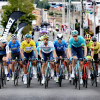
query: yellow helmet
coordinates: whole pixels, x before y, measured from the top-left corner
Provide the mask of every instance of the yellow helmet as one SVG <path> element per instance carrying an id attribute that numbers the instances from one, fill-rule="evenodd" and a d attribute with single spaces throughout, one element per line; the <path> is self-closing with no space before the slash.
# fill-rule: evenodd
<path id="1" fill-rule="evenodd" d="M 85 36 L 85 40 L 90 40 L 91 39 L 91 35 L 90 34 L 86 34 Z"/>
<path id="2" fill-rule="evenodd" d="M 43 39 L 49 39 L 49 36 L 47 34 L 43 36 Z"/>

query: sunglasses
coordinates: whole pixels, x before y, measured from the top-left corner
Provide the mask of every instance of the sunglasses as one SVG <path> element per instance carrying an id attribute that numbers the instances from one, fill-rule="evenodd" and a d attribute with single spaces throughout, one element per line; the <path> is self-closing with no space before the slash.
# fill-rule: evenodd
<path id="1" fill-rule="evenodd" d="M 95 42 L 97 41 L 92 41 Z"/>
<path id="2" fill-rule="evenodd" d="M 58 38 L 58 40 L 62 40 L 62 38 Z"/>
<path id="3" fill-rule="evenodd" d="M 43 39 L 47 41 L 49 40 L 47 39 Z"/>
<path id="4" fill-rule="evenodd" d="M 5 44 L 7 42 L 2 42 L 2 44 Z"/>
<path id="5" fill-rule="evenodd" d="M 77 37 L 77 35 L 75 35 L 72 37 Z"/>
<path id="6" fill-rule="evenodd" d="M 85 40 L 88 42 L 89 41 L 90 43 L 90 40 Z"/>

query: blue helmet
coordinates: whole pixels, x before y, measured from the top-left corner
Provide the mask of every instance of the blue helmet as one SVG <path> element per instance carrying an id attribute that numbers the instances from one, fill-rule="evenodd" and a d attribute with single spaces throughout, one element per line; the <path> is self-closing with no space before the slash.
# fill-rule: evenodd
<path id="1" fill-rule="evenodd" d="M 70 33 L 73 35 L 78 35 L 78 31 L 76 30 L 74 30 Z"/>
<path id="2" fill-rule="evenodd" d="M 32 35 L 28 33 L 25 35 L 25 38 L 32 38 Z"/>

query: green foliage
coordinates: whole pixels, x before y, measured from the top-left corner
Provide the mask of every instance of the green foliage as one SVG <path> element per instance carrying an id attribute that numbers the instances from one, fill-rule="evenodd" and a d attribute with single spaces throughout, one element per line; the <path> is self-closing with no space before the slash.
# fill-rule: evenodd
<path id="1" fill-rule="evenodd" d="M 2 17 L 2 19 L 1 23 L 4 28 L 6 27 L 8 19 L 10 15 L 13 11 L 21 11 L 25 13 L 24 15 L 20 17 L 19 22 L 25 22 L 31 26 L 32 20 L 36 19 L 35 18 L 34 14 L 33 16 L 32 13 L 33 9 L 34 11 L 34 7 L 32 2 L 34 2 L 34 0 L 8 0 L 9 3 L 10 4 L 2 7 L 3 11 L 3 13 L 1 17 Z M 17 21 L 13 26 L 10 31 L 12 34 L 14 32 L 17 26 Z"/>
<path id="2" fill-rule="evenodd" d="M 61 13 L 55 12 L 49 12 L 50 17 L 51 16 L 55 16 L 54 15 L 56 16 L 57 15 L 63 15 Z"/>
<path id="3" fill-rule="evenodd" d="M 48 2 L 48 0 L 44 0 L 40 1 L 41 0 L 35 0 L 35 5 L 36 3 L 38 8 L 43 8 L 49 10 L 50 6 Z"/>

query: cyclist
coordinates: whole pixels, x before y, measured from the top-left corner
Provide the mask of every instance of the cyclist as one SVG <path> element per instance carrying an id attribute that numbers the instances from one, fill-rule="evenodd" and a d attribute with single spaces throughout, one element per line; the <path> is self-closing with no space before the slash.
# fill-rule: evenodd
<path id="1" fill-rule="evenodd" d="M 9 71 L 9 67 L 7 71 L 7 64 L 9 56 L 9 47 L 8 47 L 6 38 L 2 37 L 0 39 L 0 61 L 1 63 L 3 59 L 4 63 L 3 63 L 5 70 L 5 74 L 7 75 Z M 7 81 L 9 81 L 9 76 L 7 76 Z"/>
<path id="2" fill-rule="evenodd" d="M 54 41 L 54 45 L 57 56 L 61 58 L 67 58 L 67 54 L 66 56 L 67 52 L 67 43 L 63 40 L 61 39 L 63 39 L 63 35 L 61 34 L 57 34 L 57 40 Z M 59 58 L 58 61 L 56 63 L 56 76 L 57 74 L 56 82 L 58 82 L 59 78 Z"/>
<path id="3" fill-rule="evenodd" d="M 97 69 L 97 76 L 98 74 L 98 61 L 96 60 L 100 59 L 100 43 L 96 41 L 98 40 L 96 38 L 95 35 L 92 39 L 94 47 L 94 57 L 93 57 L 95 61 L 96 71 Z"/>
<path id="4" fill-rule="evenodd" d="M 39 46 L 39 54 L 40 56 L 43 61 L 42 68 L 42 82 L 40 83 L 44 84 L 45 80 L 45 70 L 47 63 L 46 65 L 46 61 L 48 60 L 48 57 L 50 61 L 54 59 L 55 58 L 56 60 L 56 55 L 53 43 L 50 41 L 49 40 L 49 36 L 48 35 L 44 35 L 44 39 Z M 54 66 L 54 62 L 51 62 L 51 68 L 55 67 Z M 53 76 L 52 74 L 51 76 Z M 53 58 L 53 56 L 54 56 L 54 57 Z"/>
<path id="5" fill-rule="evenodd" d="M 37 55 L 36 45 L 35 45 L 35 42 L 32 40 L 32 37 L 31 34 L 28 33 L 28 34 L 25 35 L 25 40 L 21 43 L 20 53 L 21 53 L 22 59 L 24 61 L 25 59 L 28 59 L 31 58 L 32 59 L 38 58 L 38 55 Z M 24 63 L 24 84 L 27 84 L 27 62 L 26 63 Z M 33 61 L 33 65 L 34 65 L 34 78 L 36 78 L 37 77 L 36 61 Z M 35 54 L 34 53 L 35 52 Z M 35 55 L 36 55 L 36 56 Z"/>
<path id="6" fill-rule="evenodd" d="M 12 71 L 12 80 L 14 80 L 14 71 L 15 59 L 17 58 L 19 60 L 21 59 L 20 52 L 20 43 L 17 39 L 17 36 L 14 34 L 13 33 L 11 40 L 8 44 L 10 51 L 11 49 L 11 54 L 10 52 L 12 61 L 11 67 Z M 22 69 L 22 65 L 21 61 L 19 61 L 19 63 Z"/>
<path id="7" fill-rule="evenodd" d="M 87 34 L 85 36 L 85 41 L 87 49 L 87 66 L 90 70 L 91 65 L 90 59 L 91 60 L 92 60 L 94 55 L 94 50 L 93 41 L 91 41 L 91 35 Z M 88 78 L 90 78 L 90 71 L 89 69 L 88 72 Z"/>
<path id="8" fill-rule="evenodd" d="M 78 36 L 78 31 L 77 30 L 73 30 L 72 32 L 72 36 L 69 41 L 68 51 L 70 59 L 71 61 L 73 57 L 73 60 L 74 59 L 78 59 L 76 58 L 80 59 L 84 57 L 84 59 L 88 60 L 87 59 L 86 57 L 87 53 L 86 44 L 84 38 L 82 36 Z M 80 84 L 82 84 L 83 83 L 82 76 L 83 63 L 84 62 L 80 61 L 80 70 L 81 68 L 80 72 L 81 70 L 80 77 L 81 75 Z M 73 69 L 72 67 L 72 73 L 71 77 L 74 78 L 74 73 L 75 61 L 74 60 L 72 61 L 72 65 Z M 83 56 L 82 44 L 84 47 L 84 54 Z"/>

